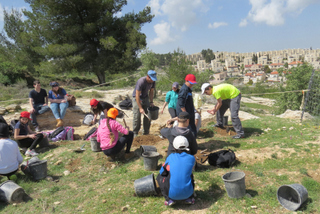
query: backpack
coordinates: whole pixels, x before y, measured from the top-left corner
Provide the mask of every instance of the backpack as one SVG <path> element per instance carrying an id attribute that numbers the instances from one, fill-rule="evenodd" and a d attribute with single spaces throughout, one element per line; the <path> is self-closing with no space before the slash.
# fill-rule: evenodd
<path id="1" fill-rule="evenodd" d="M 127 97 L 128 98 L 124 98 L 126 99 L 124 100 L 119 103 L 119 107 L 122 109 L 129 110 L 131 107 L 132 109 L 132 100 L 131 99 Z"/>
<path id="2" fill-rule="evenodd" d="M 73 95 L 67 94 L 67 100 L 69 103 L 69 107 L 71 107 L 76 105 L 76 99 Z"/>
<path id="3" fill-rule="evenodd" d="M 216 166 L 220 168 L 228 168 L 232 166 L 236 160 L 236 158 L 235 154 L 232 150 L 228 149 L 230 150 L 222 150 L 212 153 L 208 155 L 208 161 L 210 165 Z"/>
<path id="4" fill-rule="evenodd" d="M 62 140 L 65 140 L 66 136 L 66 131 L 64 128 L 60 133 L 55 136 L 50 138 L 50 140 L 54 142 Z"/>
<path id="5" fill-rule="evenodd" d="M 97 128 L 96 127 L 92 127 L 94 128 L 90 129 L 88 133 L 84 136 L 83 140 L 90 140 L 90 138 L 98 136 L 97 135 Z"/>
<path id="6" fill-rule="evenodd" d="M 63 131 L 64 131 L 64 127 L 59 127 L 53 131 L 49 133 L 48 137 L 51 139 L 54 138 Z"/>
<path id="7" fill-rule="evenodd" d="M 13 131 L 15 128 L 16 123 L 20 122 L 18 121 L 20 120 L 12 120 L 11 119 L 10 123 L 9 127 L 10 126 Z"/>
<path id="8" fill-rule="evenodd" d="M 87 113 L 84 117 L 83 122 L 82 123 L 86 125 L 90 125 L 89 126 L 93 124 L 91 124 L 92 120 L 93 122 L 94 114 L 91 113 Z"/>
<path id="9" fill-rule="evenodd" d="M 66 127 L 65 128 L 65 139 L 63 140 L 74 140 L 74 135 L 73 137 L 74 132 L 74 128 L 70 126 Z"/>

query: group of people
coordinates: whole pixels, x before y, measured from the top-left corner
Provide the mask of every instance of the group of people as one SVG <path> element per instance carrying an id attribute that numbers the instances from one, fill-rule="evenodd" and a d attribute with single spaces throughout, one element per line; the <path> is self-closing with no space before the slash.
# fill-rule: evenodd
<path id="1" fill-rule="evenodd" d="M 171 118 L 167 123 L 167 127 L 161 130 L 161 135 L 168 139 L 169 143 L 166 160 L 161 169 L 157 179 L 159 185 L 162 193 L 165 198 L 165 205 L 171 206 L 177 202 L 183 200 L 188 204 L 194 204 L 194 181 L 192 171 L 196 164 L 194 156 L 197 152 L 198 146 L 196 139 L 199 128 L 199 117 L 195 114 L 200 114 L 194 107 L 192 92 L 192 88 L 196 83 L 196 77 L 192 74 L 188 74 L 185 78 L 184 84 L 179 89 L 179 83 L 174 82 L 172 86 L 172 90 L 167 93 L 165 102 L 161 111 L 162 114 L 167 104 Z M 17 143 L 9 139 L 9 129 L 8 125 L 4 123 L 0 123 L 0 156 L 1 160 L 0 169 L 0 175 L 4 175 L 10 178 L 18 169 L 19 165 L 23 159 L 19 151 L 18 146 L 24 150 L 26 155 L 34 156 L 38 155 L 34 149 L 46 135 L 39 132 L 39 125 L 36 119 L 36 115 L 41 114 L 51 109 L 57 121 L 57 126 L 63 126 L 63 119 L 65 115 L 68 104 L 66 97 L 66 91 L 56 82 L 51 82 L 52 90 L 49 91 L 49 97 L 44 89 L 42 89 L 39 81 L 34 81 L 34 89 L 29 93 L 31 112 L 25 111 L 21 112 L 19 121 L 15 124 L 14 137 Z M 150 126 L 150 122 L 146 115 L 148 108 L 154 106 L 153 98 L 157 76 L 155 71 L 149 70 L 146 76 L 140 78 L 137 82 L 132 95 L 133 99 L 133 131 L 127 125 L 123 126 L 115 119 L 123 117 L 123 112 L 109 103 L 93 99 L 89 102 L 94 115 L 92 124 L 96 124 L 99 115 L 99 125 L 97 131 L 97 139 L 103 152 L 109 159 L 113 160 L 120 151 L 125 148 L 125 158 L 129 159 L 133 157 L 134 153 L 130 151 L 134 137 L 138 135 L 141 124 L 141 114 L 144 114 L 143 123 L 143 135 L 149 134 Z M 223 128 L 222 118 L 228 108 L 230 108 L 232 123 L 237 135 L 233 138 L 244 138 L 244 132 L 238 114 L 240 106 L 241 94 L 237 88 L 229 84 L 222 84 L 217 86 L 213 86 L 208 83 L 204 83 L 201 88 L 202 94 L 213 95 L 217 100 L 217 104 L 208 113 L 216 116 L 217 122 L 214 126 Z M 34 126 L 36 131 L 32 131 L 28 124 L 30 120 Z M 10 152 L 10 158 L 1 159 L 6 157 Z M 173 121 L 177 121 L 177 125 L 173 126 Z M 119 132 L 124 135 L 119 137 Z M 50 101 L 50 109 L 47 102 Z"/>

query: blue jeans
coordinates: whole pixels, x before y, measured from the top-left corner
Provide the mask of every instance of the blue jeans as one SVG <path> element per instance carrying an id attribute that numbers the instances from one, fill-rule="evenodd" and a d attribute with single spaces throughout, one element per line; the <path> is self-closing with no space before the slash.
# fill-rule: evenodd
<path id="1" fill-rule="evenodd" d="M 36 115 L 42 114 L 50 110 L 50 107 L 46 105 L 47 106 L 43 106 L 43 104 L 35 104 L 37 105 L 33 105 L 33 107 L 35 110 L 32 114 L 31 112 L 30 118 L 31 116 L 33 126 L 36 126 L 34 127 L 38 126 L 37 119 L 36 120 Z"/>
<path id="2" fill-rule="evenodd" d="M 51 102 L 50 107 L 53 113 L 55 118 L 58 119 L 63 119 L 66 113 L 67 107 L 68 109 L 69 103 L 67 102 L 65 103 L 52 103 Z M 59 111 L 60 108 L 60 113 Z"/>

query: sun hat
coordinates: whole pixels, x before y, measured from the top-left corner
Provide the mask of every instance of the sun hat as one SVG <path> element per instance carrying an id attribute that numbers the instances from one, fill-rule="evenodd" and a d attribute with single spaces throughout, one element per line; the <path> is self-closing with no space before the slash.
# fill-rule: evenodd
<path id="1" fill-rule="evenodd" d="M 149 70 L 147 74 L 151 79 L 153 81 L 157 81 L 157 75 L 155 71 L 153 70 Z"/>
<path id="2" fill-rule="evenodd" d="M 107 112 L 107 116 L 114 119 L 118 116 L 118 110 L 115 108 L 110 108 Z"/>
<path id="3" fill-rule="evenodd" d="M 206 83 L 202 84 L 201 89 L 203 95 L 205 91 L 205 89 L 209 86 L 211 85 L 209 83 Z"/>
<path id="4" fill-rule="evenodd" d="M 179 83 L 178 82 L 174 82 L 172 85 L 172 87 L 179 88 Z"/>
<path id="5" fill-rule="evenodd" d="M 91 99 L 90 104 L 90 106 L 97 106 L 99 102 L 100 101 L 98 101 L 95 99 Z"/>
<path id="6" fill-rule="evenodd" d="M 173 147 L 178 150 L 184 150 L 189 151 L 189 143 L 186 137 L 182 136 L 177 136 L 176 138 L 175 136 L 173 143 Z"/>
<path id="7" fill-rule="evenodd" d="M 55 81 L 51 82 L 50 81 L 50 86 L 53 87 L 59 86 L 59 83 Z"/>
<path id="8" fill-rule="evenodd" d="M 27 118 L 30 120 L 31 120 L 30 115 L 30 113 L 28 111 L 24 111 L 20 113 L 20 117 Z"/>
<path id="9" fill-rule="evenodd" d="M 187 81 L 192 84 L 197 84 L 195 75 L 191 74 L 188 74 L 187 76 L 186 74 L 185 81 Z"/>

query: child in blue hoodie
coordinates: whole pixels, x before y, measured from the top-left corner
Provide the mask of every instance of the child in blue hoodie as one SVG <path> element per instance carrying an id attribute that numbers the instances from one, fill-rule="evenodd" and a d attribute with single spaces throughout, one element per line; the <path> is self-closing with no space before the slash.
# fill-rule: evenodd
<path id="1" fill-rule="evenodd" d="M 175 153 L 171 153 L 167 158 L 160 170 L 160 173 L 157 177 L 157 181 L 159 185 L 162 194 L 165 198 L 165 205 L 172 206 L 178 201 L 183 201 L 187 204 L 194 204 L 195 200 L 193 195 L 194 193 L 194 181 L 192 171 L 192 169 L 195 164 L 195 159 L 193 155 L 186 153 L 186 151 L 189 151 L 189 144 L 187 138 L 183 136 L 177 136 L 173 142 L 173 146 L 175 150 Z"/>

